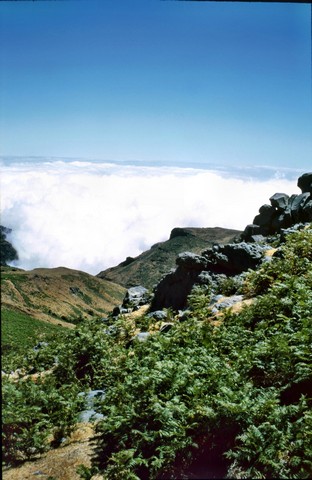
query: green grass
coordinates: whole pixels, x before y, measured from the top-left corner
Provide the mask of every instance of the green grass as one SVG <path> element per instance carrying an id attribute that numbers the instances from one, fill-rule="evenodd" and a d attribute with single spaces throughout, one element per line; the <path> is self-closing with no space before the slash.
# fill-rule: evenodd
<path id="1" fill-rule="evenodd" d="M 34 345 L 48 335 L 59 333 L 61 327 L 56 325 L 45 323 L 26 314 L 5 308 L 1 309 L 1 310 L 1 346 L 3 355 L 11 353 L 22 353 Z"/>

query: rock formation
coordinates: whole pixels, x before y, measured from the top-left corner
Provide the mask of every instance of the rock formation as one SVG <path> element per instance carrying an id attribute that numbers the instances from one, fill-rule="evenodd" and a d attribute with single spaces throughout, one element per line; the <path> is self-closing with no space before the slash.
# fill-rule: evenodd
<path id="1" fill-rule="evenodd" d="M 180 253 L 176 260 L 176 268 L 163 277 L 155 288 L 151 306 L 151 311 L 161 310 L 163 308 L 171 308 L 175 310 L 184 309 L 187 305 L 187 299 L 195 284 L 208 284 L 212 287 L 218 283 L 218 279 L 221 275 L 232 276 L 238 275 L 247 270 L 257 268 L 260 263 L 266 260 L 265 251 L 270 248 L 268 244 L 270 240 L 266 237 L 281 233 L 281 239 L 288 229 L 298 224 L 312 221 L 312 173 L 306 173 L 298 179 L 297 185 L 303 192 L 298 195 L 288 195 L 284 193 L 275 193 L 270 199 L 270 204 L 262 205 L 252 224 L 248 225 L 243 233 L 236 243 L 231 243 L 223 245 L 217 244 L 199 254 L 188 252 Z"/>
<path id="2" fill-rule="evenodd" d="M 212 285 L 217 282 L 217 276 L 226 274 L 232 276 L 239 274 L 248 269 L 257 267 L 264 257 L 264 247 L 256 244 L 249 244 L 242 242 L 236 244 L 234 243 L 222 246 L 217 244 L 202 253 L 202 255 L 198 255 L 191 252 L 185 252 L 179 255 L 176 260 L 177 268 L 168 273 L 158 284 L 154 290 L 154 295 L 151 305 L 151 311 L 158 310 L 165 308 L 172 308 L 176 310 L 185 308 L 187 304 L 187 298 L 195 284 L 208 284 Z"/>
<path id="3" fill-rule="evenodd" d="M 297 186 L 301 189 L 302 193 L 298 195 L 294 194 L 290 196 L 284 193 L 276 193 L 270 197 L 270 205 L 266 204 L 260 207 L 259 214 L 255 216 L 252 224 L 247 225 L 242 236 L 245 241 L 259 241 L 259 235 L 264 236 L 273 235 L 281 232 L 282 229 L 288 228 L 297 223 L 303 223 L 312 221 L 312 172 L 301 175 L 298 180 Z"/>

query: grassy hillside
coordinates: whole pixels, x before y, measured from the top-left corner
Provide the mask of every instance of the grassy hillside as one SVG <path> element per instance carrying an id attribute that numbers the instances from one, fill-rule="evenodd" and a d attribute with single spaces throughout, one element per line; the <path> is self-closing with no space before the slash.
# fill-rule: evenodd
<path id="1" fill-rule="evenodd" d="M 2 293 L 1 302 L 4 307 L 22 312 L 34 318 L 51 323 L 67 326 L 95 316 L 104 316 L 116 306 L 121 303 L 125 293 L 125 289 L 118 285 L 98 279 L 98 278 L 83 272 L 62 267 L 50 269 L 44 268 L 39 268 L 29 271 L 20 270 L 8 267 L 1 267 L 1 287 Z"/>
<path id="2" fill-rule="evenodd" d="M 54 341 L 58 335 L 61 335 L 64 328 L 61 326 L 42 321 L 18 311 L 3 307 L 1 311 L 1 360 L 2 368 L 8 370 L 14 370 L 14 366 L 21 366 L 16 361 L 16 357 L 24 354 L 30 349 L 34 347 L 40 342 L 50 341 L 51 337 Z"/>
<path id="3" fill-rule="evenodd" d="M 96 426 L 98 434 L 91 468 L 80 468 L 84 478 L 90 478 L 98 471 L 105 480 L 125 479 L 254 478 L 311 478 L 312 470 L 311 434 L 312 430 L 312 367 L 311 363 L 312 273 L 312 227 L 289 235 L 272 260 L 246 275 L 240 291 L 250 302 L 240 310 L 227 310 L 217 316 L 212 312 L 210 288 L 196 288 L 189 298 L 189 315 L 181 320 L 169 312 L 171 328 L 161 332 L 149 317 L 138 317 L 130 323 L 126 316 L 111 322 L 111 326 L 89 319 L 68 332 L 61 342 L 29 355 L 29 368 L 40 370 L 54 368 L 44 380 L 34 383 L 29 380 L 14 382 L 5 377 L 3 386 L 4 422 L 3 431 L 4 461 L 11 465 L 53 446 L 74 427 L 77 413 L 80 408 L 77 392 L 98 389 L 105 390 L 105 398 L 95 408 L 105 416 Z M 151 333 L 145 342 L 131 339 L 139 327 Z M 52 432 L 55 440 L 48 439 Z M 55 354 L 59 360 L 55 366 Z"/>
<path id="4" fill-rule="evenodd" d="M 148 250 L 134 258 L 129 258 L 117 266 L 108 269 L 99 273 L 98 277 L 104 279 L 123 285 L 127 288 L 138 285 L 142 285 L 147 288 L 152 288 L 161 278 L 165 274 L 175 267 L 175 262 L 178 254 L 187 251 L 191 251 L 198 254 L 215 243 L 228 243 L 241 232 L 236 230 L 214 227 L 216 228 L 175 228 L 171 233 L 170 239 L 166 241 L 157 243 Z"/>

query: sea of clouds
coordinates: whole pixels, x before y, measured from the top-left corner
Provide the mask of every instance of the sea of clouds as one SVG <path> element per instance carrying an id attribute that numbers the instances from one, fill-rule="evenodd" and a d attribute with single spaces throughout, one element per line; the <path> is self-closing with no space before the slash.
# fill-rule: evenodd
<path id="1" fill-rule="evenodd" d="M 278 172 L 273 169 L 236 169 L 228 167 L 200 168 L 189 168 L 173 166 L 149 166 L 108 162 L 55 159 L 1 159 L 1 224 L 12 229 L 9 239 L 18 251 L 19 259 L 14 265 L 27 270 L 39 267 L 53 267 L 64 266 L 94 274 L 123 261 L 128 256 L 136 256 L 156 243 L 168 239 L 173 227 L 223 227 L 243 230 L 253 219 L 261 205 L 269 202 L 269 197 L 278 192 L 301 193 L 296 185 L 298 176 L 304 172 L 293 170 Z"/>

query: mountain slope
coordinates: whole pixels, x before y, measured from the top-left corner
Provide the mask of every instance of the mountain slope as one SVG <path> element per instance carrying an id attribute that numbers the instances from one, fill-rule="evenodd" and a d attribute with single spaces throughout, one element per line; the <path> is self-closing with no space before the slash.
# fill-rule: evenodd
<path id="1" fill-rule="evenodd" d="M 175 267 L 176 258 L 178 254 L 188 250 L 198 253 L 215 243 L 228 243 L 241 232 L 237 230 L 216 227 L 214 228 L 176 228 L 172 230 L 169 240 L 155 244 L 148 250 L 134 258 L 129 257 L 117 266 L 110 268 L 100 272 L 97 277 L 117 283 L 127 288 L 137 285 L 142 285 L 147 288 L 151 288 L 160 280 L 162 276 Z"/>
<path id="2" fill-rule="evenodd" d="M 119 285 L 101 280 L 84 272 L 63 267 L 50 269 L 46 268 L 39 268 L 29 271 L 14 269 L 7 267 L 1 267 L 1 287 L 2 293 L 1 300 L 2 306 L 12 310 L 17 310 L 38 319 L 52 323 L 61 324 L 66 327 L 68 323 L 77 323 L 82 320 L 96 316 L 102 316 L 109 312 L 122 301 L 126 290 Z"/>

